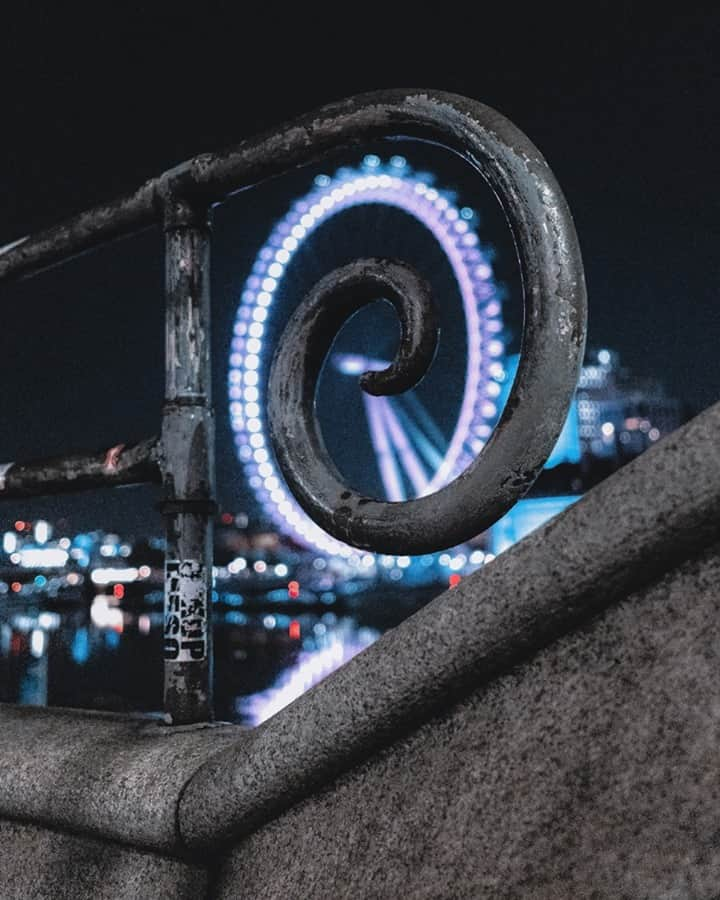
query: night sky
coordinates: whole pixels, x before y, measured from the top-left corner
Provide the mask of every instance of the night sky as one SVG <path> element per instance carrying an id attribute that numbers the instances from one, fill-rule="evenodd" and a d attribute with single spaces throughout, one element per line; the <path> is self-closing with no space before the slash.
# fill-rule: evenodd
<path id="1" fill-rule="evenodd" d="M 460 6 L 447 8 L 448 20 L 417 21 L 368 6 L 341 13 L 331 39 L 309 19 L 285 20 L 279 6 L 243 19 L 225 14 L 190 18 L 176 4 L 171 22 L 142 3 L 95 9 L 92 18 L 67 18 L 56 5 L 28 4 L 4 16 L 0 47 L 3 80 L 0 182 L 0 245 L 127 190 L 189 156 L 229 145 L 288 118 L 353 93 L 391 86 L 430 87 L 466 94 L 500 110 L 526 132 L 546 156 L 571 205 L 583 250 L 590 305 L 589 344 L 614 348 L 635 372 L 661 377 L 670 392 L 699 409 L 720 398 L 718 208 L 720 11 L 685 3 L 671 16 L 634 4 L 594 3 L 569 16 L 522 15 L 516 8 L 489 16 L 478 34 L 464 22 Z M 0 461 L 107 445 L 156 433 L 163 389 L 162 241 L 151 231 L 17 285 L 3 286 L 0 348 Z M 250 262 L 272 224 L 307 181 L 295 176 L 241 195 L 218 216 L 214 261 L 216 394 L 221 441 L 218 462 L 222 501 L 229 506 L 243 506 L 243 489 L 227 441 L 225 396 L 227 329 Z M 146 512 L 151 489 L 120 489 L 109 504 L 107 494 L 0 506 L 0 525 L 20 514 L 66 516 L 70 524 L 159 532 L 158 514 Z M 497 262 L 512 288 L 511 253 Z"/>

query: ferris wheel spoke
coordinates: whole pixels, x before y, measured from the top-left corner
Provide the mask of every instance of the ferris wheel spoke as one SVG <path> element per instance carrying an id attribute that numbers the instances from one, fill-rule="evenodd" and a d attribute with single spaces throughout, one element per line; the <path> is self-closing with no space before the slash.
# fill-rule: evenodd
<path id="1" fill-rule="evenodd" d="M 418 457 L 408 439 L 407 435 L 390 405 L 390 401 L 384 397 L 380 397 L 382 414 L 386 425 L 389 437 L 404 471 L 418 496 L 422 495 L 426 489 L 429 481 Z"/>
<path id="2" fill-rule="evenodd" d="M 379 471 L 387 499 L 394 502 L 399 502 L 406 499 L 406 495 L 391 443 L 387 432 L 382 410 L 383 398 L 362 393 L 373 447 Z"/>
<path id="3" fill-rule="evenodd" d="M 426 437 L 443 457 L 447 451 L 448 442 L 439 427 L 413 390 L 400 397 L 400 405 L 407 405 L 412 412 L 412 415 L 418 420 L 423 431 Z"/>
<path id="4" fill-rule="evenodd" d="M 415 423 L 404 408 L 401 402 L 388 401 L 393 403 L 393 409 L 418 452 L 433 473 L 439 468 L 443 461 L 446 444 L 444 449 L 438 448 L 427 435 L 422 428 Z"/>

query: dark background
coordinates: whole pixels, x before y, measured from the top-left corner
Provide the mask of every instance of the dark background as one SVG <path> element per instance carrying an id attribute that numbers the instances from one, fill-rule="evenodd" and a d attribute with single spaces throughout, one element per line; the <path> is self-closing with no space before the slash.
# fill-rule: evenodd
<path id="1" fill-rule="evenodd" d="M 570 202 L 583 249 L 590 301 L 590 344 L 615 348 L 634 371 L 662 378 L 670 392 L 700 409 L 720 397 L 718 282 L 718 46 L 720 15 L 711 5 L 685 4 L 671 15 L 645 4 L 594 3 L 571 13 L 476 7 L 482 25 L 471 25 L 459 4 L 431 13 L 365 6 L 290 14 L 280 5 L 250 11 L 239 4 L 188 14 L 177 3 L 170 13 L 137 3 L 93 8 L 87 15 L 37 3 L 4 12 L 0 41 L 2 75 L 0 163 L 0 244 L 123 192 L 189 156 L 228 145 L 321 104 L 353 93 L 391 86 L 433 87 L 469 95 L 501 110 L 531 137 L 548 159 Z M 2 288 L 0 339 L 0 460 L 23 458 L 71 448 L 102 446 L 156 432 L 162 399 L 163 335 L 161 239 L 152 232 L 95 253 L 35 279 Z M 235 199 L 218 232 L 215 273 L 217 417 L 224 421 L 225 331 L 253 254 L 301 184 L 295 176 Z M 152 491 L 132 488 L 119 491 L 110 508 L 104 494 L 0 508 L 2 520 L 21 514 L 65 515 L 81 528 L 96 525 L 159 531 L 159 520 L 143 511 Z M 243 489 L 229 451 L 220 447 L 219 468 L 230 506 L 242 502 Z M 512 284 L 511 260 L 501 254 L 504 279 Z"/>

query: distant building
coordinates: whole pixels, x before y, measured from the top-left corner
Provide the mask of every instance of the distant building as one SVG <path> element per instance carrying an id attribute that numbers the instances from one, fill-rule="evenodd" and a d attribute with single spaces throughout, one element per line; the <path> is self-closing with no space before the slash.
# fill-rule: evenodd
<path id="1" fill-rule="evenodd" d="M 520 501 L 489 531 L 488 547 L 495 556 L 560 512 L 594 484 L 680 426 L 684 420 L 682 402 L 669 396 L 658 379 L 637 377 L 620 365 L 618 353 L 606 349 L 589 352 L 581 371 L 575 396 L 572 402 L 566 423 L 539 479 L 527 498 Z M 512 355 L 505 362 L 506 377 L 501 406 L 506 402 L 520 358 Z"/>
<path id="2" fill-rule="evenodd" d="M 618 353 L 605 349 L 589 353 L 581 370 L 577 388 L 564 429 L 545 467 L 552 468 L 562 463 L 578 463 L 582 458 L 613 459 L 619 462 L 638 455 L 662 437 L 678 428 L 683 420 L 681 401 L 668 396 L 662 384 L 656 378 L 636 376 L 621 366 Z M 519 356 L 507 358 L 505 388 L 501 400 L 504 405 L 517 369 Z"/>
<path id="3" fill-rule="evenodd" d="M 611 457 L 621 460 L 638 455 L 662 437 L 678 428 L 682 421 L 682 407 L 680 401 L 668 396 L 662 384 L 656 378 L 635 376 L 620 365 L 618 354 L 602 348 L 582 368 L 576 394 L 580 442 L 583 455 L 601 458 Z"/>

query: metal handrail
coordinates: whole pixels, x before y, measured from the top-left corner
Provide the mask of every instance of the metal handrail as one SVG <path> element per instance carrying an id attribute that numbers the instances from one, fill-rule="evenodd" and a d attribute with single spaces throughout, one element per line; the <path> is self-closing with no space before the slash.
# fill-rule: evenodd
<path id="1" fill-rule="evenodd" d="M 585 338 L 586 302 L 582 263 L 570 212 L 546 161 L 524 134 L 497 112 L 469 98 L 434 91 L 396 90 L 363 95 L 334 104 L 221 153 L 200 155 L 171 169 L 114 202 L 95 207 L 49 229 L 0 248 L 0 281 L 24 278 L 108 242 L 157 224 L 164 227 L 166 271 L 166 389 L 160 437 L 133 446 L 42 461 L 0 464 L 0 499 L 147 481 L 162 481 L 167 528 L 165 705 L 168 721 L 179 724 L 211 718 L 212 649 L 211 632 L 212 515 L 215 509 L 214 426 L 210 386 L 209 212 L 228 196 L 336 150 L 381 136 L 407 136 L 438 143 L 464 157 L 488 182 L 502 204 L 516 243 L 525 293 L 526 323 L 520 368 L 499 426 L 479 458 L 452 484 L 433 496 L 391 505 L 356 495 L 342 484 L 322 444 L 314 418 L 314 370 L 321 347 L 310 309 L 327 318 L 327 304 L 347 289 L 348 272 L 334 273 L 311 294 L 294 316 L 290 341 L 281 342 L 271 377 L 271 425 L 281 466 L 300 503 L 333 534 L 362 546 L 413 553 L 448 545 L 490 525 L 533 483 L 563 426 L 581 362 Z M 398 282 L 398 265 L 387 261 L 356 263 L 352 291 L 369 294 L 394 280 L 396 309 L 412 323 L 388 372 L 366 377 L 364 386 L 384 390 L 404 389 L 398 375 L 406 362 L 411 382 L 421 377 L 430 360 L 427 303 L 418 304 L 419 290 L 412 276 Z M 295 425 L 304 439 L 293 444 L 288 425 Z M 298 335 L 309 344 L 298 355 Z M 277 385 L 296 387 L 284 395 Z"/>

